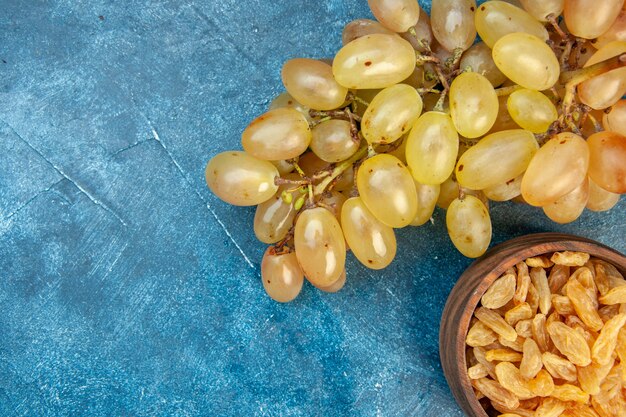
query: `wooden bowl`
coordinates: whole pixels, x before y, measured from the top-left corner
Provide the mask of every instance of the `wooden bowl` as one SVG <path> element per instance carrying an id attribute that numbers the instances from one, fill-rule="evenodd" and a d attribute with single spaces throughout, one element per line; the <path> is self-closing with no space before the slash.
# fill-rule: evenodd
<path id="1" fill-rule="evenodd" d="M 580 251 L 613 264 L 621 273 L 626 274 L 626 256 L 615 250 L 592 240 L 577 236 L 554 233 L 541 233 L 528 235 L 513 239 L 496 246 L 474 262 L 461 276 L 449 296 L 442 315 L 440 330 L 440 357 L 444 373 L 455 399 L 466 414 L 471 417 L 489 417 L 476 397 L 467 374 L 466 355 L 466 337 L 473 314 L 482 296 L 489 287 L 504 271 L 527 258 L 555 251 Z"/>

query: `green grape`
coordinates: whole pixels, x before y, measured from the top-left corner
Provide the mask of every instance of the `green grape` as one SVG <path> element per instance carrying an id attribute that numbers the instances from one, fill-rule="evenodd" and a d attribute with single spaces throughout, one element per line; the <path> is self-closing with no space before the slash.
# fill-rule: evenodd
<path id="1" fill-rule="evenodd" d="M 408 140 L 408 134 L 407 134 L 393 144 L 397 145 L 399 140 L 400 141 L 399 145 L 394 149 L 391 151 L 385 153 L 387 153 L 394 156 L 400 160 L 400 161 L 406 165 L 406 147 Z"/>
<path id="2" fill-rule="evenodd" d="M 242 135 L 242 145 L 244 150 L 251 155 L 259 159 L 272 160 L 288 159 L 297 157 L 307 149 L 311 140 L 311 132 L 308 121 L 300 112 L 291 108 L 279 108 L 268 112 L 255 119 L 244 131 Z"/>
<path id="3" fill-rule="evenodd" d="M 611 26 L 618 16 L 624 3 L 624 0 L 605 0 L 601 1 L 593 0 L 567 0 L 564 5 L 563 16 L 568 29 L 572 34 L 578 37 L 588 39 L 593 39 L 605 33 Z"/>
<path id="4" fill-rule="evenodd" d="M 465 256 L 472 258 L 476 258 L 484 254 L 490 244 L 492 233 L 492 226 L 488 210 L 484 204 L 477 198 L 467 194 L 463 199 L 455 199 L 448 208 L 446 215 L 446 221 L 448 233 L 455 247 Z"/>
<path id="5" fill-rule="evenodd" d="M 484 193 L 487 198 L 494 201 L 508 201 L 513 199 L 517 197 L 521 194 L 521 185 L 523 174 L 516 177 L 505 182 L 488 187 L 483 190 Z"/>
<path id="6" fill-rule="evenodd" d="M 320 287 L 313 284 L 312 285 L 324 292 L 331 293 L 335 293 L 339 291 L 345 286 L 346 280 L 346 273 L 345 268 L 344 270 L 340 276 L 335 282 L 328 286 L 324 287 Z"/>
<path id="7" fill-rule="evenodd" d="M 497 41 L 504 36 L 511 33 L 526 33 L 535 36 L 543 41 L 548 40 L 548 33 L 544 26 L 526 11 L 520 8 L 503 1 L 494 1 L 484 2 L 477 10 L 475 16 L 475 22 L 477 31 L 482 40 L 490 47 L 493 48 Z"/>
<path id="8" fill-rule="evenodd" d="M 484 75 L 494 87 L 497 87 L 506 81 L 506 76 L 498 69 L 493 60 L 491 49 L 483 42 L 477 42 L 466 51 L 464 53 L 460 61 L 460 69 L 464 70 L 468 68 L 473 72 Z"/>
<path id="9" fill-rule="evenodd" d="M 563 132 L 548 141 L 540 148 L 532 159 L 524 175 L 521 186 L 522 196 L 528 204 L 536 206 L 543 206 L 554 202 L 580 185 L 586 177 L 589 164 L 589 147 L 583 138 L 570 132 Z"/>
<path id="10" fill-rule="evenodd" d="M 348 90 L 344 87 L 338 84 L 333 77 L 332 68 L 329 64 L 313 59 L 299 58 L 289 60 L 285 63 L 282 69 L 282 80 L 284 85 L 287 90 L 297 101 L 310 108 L 318 110 L 331 110 L 340 107 L 345 101 Z"/>
<path id="11" fill-rule="evenodd" d="M 468 138 L 474 138 L 479 137 L 488 132 L 493 125 L 497 117 L 499 105 L 496 93 L 492 85 L 486 77 L 474 72 L 466 72 L 457 76 L 451 84 L 449 95 L 451 116 L 455 127 L 459 134 Z"/>
<path id="12" fill-rule="evenodd" d="M 597 185 L 590 177 L 589 180 L 589 198 L 586 206 L 589 210 L 598 212 L 602 211 L 606 211 L 610 209 L 616 205 L 620 198 L 620 195 L 609 191 L 605 190 Z"/>
<path id="13" fill-rule="evenodd" d="M 614 132 L 603 131 L 592 135 L 587 139 L 590 156 L 589 167 L 589 176 L 597 185 L 606 190 L 615 193 L 621 194 L 626 193 L 626 137 Z"/>
<path id="14" fill-rule="evenodd" d="M 270 297 L 276 301 L 283 303 L 290 302 L 298 296 L 301 290 L 303 283 L 303 272 L 299 264 L 295 253 L 276 254 L 274 247 L 269 247 L 264 254 L 261 264 L 261 276 L 263 285 L 266 292 Z"/>
<path id="15" fill-rule="evenodd" d="M 434 185 L 443 183 L 450 175 L 454 169 L 459 146 L 459 139 L 450 116 L 441 112 L 425 112 L 414 125 L 407 140 L 406 153 L 407 163 L 415 180 L 423 184 L 430 184 Z"/>
<path id="16" fill-rule="evenodd" d="M 377 219 L 389 226 L 396 228 L 407 226 L 414 219 L 417 209 L 417 197 L 413 179 L 408 169 L 394 156 L 386 154 L 378 154 L 362 162 L 357 172 L 357 188 L 364 203 Z"/>
<path id="17" fill-rule="evenodd" d="M 560 73 L 560 67 L 559 62 L 551 48 L 541 38 L 525 33 L 509 33 L 498 40 L 493 47 L 492 54 L 496 66 L 510 79 L 515 83 L 529 89 L 541 91 L 551 88 L 558 80 Z"/>
<path id="18" fill-rule="evenodd" d="M 280 108 L 292 108 L 298 111 L 304 115 L 307 120 L 307 122 L 312 123 L 314 119 L 309 114 L 310 109 L 298 102 L 288 93 L 284 92 L 273 99 L 270 105 L 268 110 L 274 110 Z"/>
<path id="19" fill-rule="evenodd" d="M 351 125 L 349 121 L 334 119 L 320 123 L 312 129 L 312 139 L 310 145 L 312 151 L 321 159 L 331 163 L 343 161 L 353 155 L 358 149 L 359 143 L 354 141 L 351 134 Z"/>
<path id="20" fill-rule="evenodd" d="M 589 195 L 589 181 L 585 178 L 580 185 L 573 190 L 559 198 L 554 202 L 541 207 L 548 218 L 557 223 L 563 224 L 575 221 L 582 213 L 588 201 Z"/>
<path id="21" fill-rule="evenodd" d="M 295 167 L 293 163 L 288 161 L 289 160 L 278 160 L 274 161 L 270 161 L 277 169 L 279 173 L 281 176 L 289 173 L 294 172 L 293 171 Z M 293 158 L 296 159 L 297 161 L 297 158 Z"/>
<path id="22" fill-rule="evenodd" d="M 620 12 L 617 18 L 609 29 L 597 38 L 593 44 L 595 48 L 599 49 L 605 46 L 609 43 L 615 41 L 626 41 L 626 6 Z"/>
<path id="23" fill-rule="evenodd" d="M 417 66 L 409 77 L 403 80 L 401 84 L 404 84 L 414 88 L 419 88 L 426 87 L 426 83 L 431 87 L 433 86 L 433 82 L 426 82 L 424 74 L 424 66 Z M 421 102 L 421 96 L 420 99 Z"/>
<path id="24" fill-rule="evenodd" d="M 499 108 L 497 117 L 489 133 L 495 133 L 504 130 L 519 129 L 520 127 L 512 118 L 509 112 L 507 104 L 507 95 L 498 97 L 499 104 Z"/>
<path id="25" fill-rule="evenodd" d="M 320 199 L 320 203 L 324 204 L 325 207 L 332 212 L 341 224 L 341 216 L 342 208 L 347 198 L 342 194 L 338 191 L 332 190 L 324 193 L 324 194 Z"/>
<path id="26" fill-rule="evenodd" d="M 516 123 L 523 128 L 534 133 L 542 133 L 546 132 L 552 123 L 558 119 L 558 113 L 556 107 L 549 98 L 540 92 L 523 88 L 512 93 L 509 97 L 507 103 L 508 110 L 511 116 Z"/>
<path id="27" fill-rule="evenodd" d="M 429 221 L 432 216 L 440 194 L 440 185 L 430 185 L 422 184 L 416 181 L 415 184 L 417 195 L 418 206 L 416 215 L 409 225 L 414 226 L 420 226 Z"/>
<path id="28" fill-rule="evenodd" d="M 344 46 L 356 39 L 367 35 L 376 34 L 385 34 L 394 35 L 394 32 L 386 28 L 378 22 L 368 19 L 359 19 L 352 21 L 345 26 L 342 33 L 342 42 Z"/>
<path id="29" fill-rule="evenodd" d="M 547 21 L 548 16 L 552 15 L 556 19 L 562 13 L 564 6 L 564 0 L 520 0 L 523 7 L 528 13 L 536 19 L 543 22 Z"/>
<path id="30" fill-rule="evenodd" d="M 297 191 L 289 192 L 290 188 L 293 189 L 294 185 L 281 185 L 275 195 L 268 200 L 258 205 L 255 214 L 253 226 L 254 232 L 259 241 L 270 244 L 275 243 L 283 239 L 287 234 L 291 228 L 296 214 L 293 204 L 299 196 Z M 283 178 L 292 179 L 299 179 L 298 174 L 288 174 Z M 285 202 L 283 196 L 284 193 L 291 194 L 289 203 Z"/>
<path id="31" fill-rule="evenodd" d="M 301 170 L 309 177 L 320 171 L 328 168 L 330 164 L 328 162 L 324 161 L 317 156 L 314 152 L 308 152 L 299 157 L 298 164 Z"/>
<path id="32" fill-rule="evenodd" d="M 525 171 L 538 148 L 537 142 L 533 134 L 524 130 L 519 129 L 498 132 L 488 135 L 466 151 L 459 160 L 456 167 L 456 179 L 463 187 L 480 190 L 503 183 L 521 174 Z"/>
<path id="33" fill-rule="evenodd" d="M 477 3 L 473 0 L 437 0 L 432 2 L 431 9 L 431 25 L 433 34 L 436 39 L 446 50 L 451 51 L 458 48 L 466 50 L 472 45 L 476 37 L 476 30 L 474 20 L 474 11 Z"/>
<path id="34" fill-rule="evenodd" d="M 415 89 L 405 84 L 399 84 L 386 88 L 374 97 L 363 117 L 361 125 L 363 135 L 368 142 L 372 143 L 387 144 L 393 142 L 409 131 L 421 113 L 423 104 L 420 96 Z"/>
<path id="35" fill-rule="evenodd" d="M 335 185 L 333 189 L 337 191 L 351 191 L 354 186 L 354 168 L 350 167 L 343 172 L 337 179 Z"/>
<path id="36" fill-rule="evenodd" d="M 294 236 L 295 249 L 298 261 L 306 277 L 310 282 L 319 287 L 328 287 L 339 279 L 344 270 L 346 254 L 345 242 L 341 228 L 335 216 L 325 208 L 318 207 L 305 210 L 297 218 Z"/>
<path id="37" fill-rule="evenodd" d="M 277 168 L 268 161 L 261 160 L 241 151 L 227 151 L 216 155 L 208 162 L 205 172 L 206 181 L 208 186 L 215 195 L 227 203 L 238 206 L 250 206 L 257 205 L 271 198 L 276 192 L 278 188 L 273 181 L 278 175 Z"/>
<path id="38" fill-rule="evenodd" d="M 377 219 L 365 205 L 360 197 L 354 197 L 349 199 L 344 203 L 341 214 L 341 223 L 345 238 L 351 250 L 359 261 L 368 268 L 375 269 L 382 269 L 389 265 L 394 258 L 396 253 L 396 240 L 393 228 L 384 224 Z"/>
<path id="39" fill-rule="evenodd" d="M 375 89 L 388 87 L 402 81 L 411 75 L 416 65 L 415 52 L 411 44 L 397 35 L 374 34 L 361 37 L 344 46 L 335 57 L 333 64 L 333 74 L 338 83 L 350 89 Z"/>
<path id="40" fill-rule="evenodd" d="M 611 107 L 610 111 L 603 113 L 602 123 L 605 130 L 608 131 L 612 131 L 620 134 L 626 137 L 626 99 L 621 99 L 623 100 L 618 101 L 615 105 Z"/>
<path id="41" fill-rule="evenodd" d="M 409 41 L 415 50 L 422 53 L 426 52 L 425 44 L 432 45 L 433 41 L 433 36 L 431 28 L 430 19 L 427 13 L 420 7 L 420 16 L 418 22 L 413 28 L 415 32 L 415 35 L 407 32 L 400 35 L 406 40 Z"/>
<path id="42" fill-rule="evenodd" d="M 416 25 L 420 16 L 420 7 L 416 0 L 367 0 L 372 13 L 381 24 L 387 28 L 395 32 L 405 32 L 411 27 Z"/>
<path id="43" fill-rule="evenodd" d="M 447 210 L 449 206 L 459 195 L 459 186 L 457 182 L 450 175 L 444 182 L 440 184 L 440 189 L 439 196 L 437 200 L 437 206 L 445 210 Z"/>
<path id="44" fill-rule="evenodd" d="M 580 101 L 596 110 L 606 109 L 619 101 L 626 92 L 626 67 L 622 67 L 615 69 L 594 77 L 581 83 L 577 90 Z M 616 41 L 608 44 L 599 50 L 586 62 L 584 67 L 588 67 L 592 65 L 619 55 L 626 53 L 626 41 Z"/>

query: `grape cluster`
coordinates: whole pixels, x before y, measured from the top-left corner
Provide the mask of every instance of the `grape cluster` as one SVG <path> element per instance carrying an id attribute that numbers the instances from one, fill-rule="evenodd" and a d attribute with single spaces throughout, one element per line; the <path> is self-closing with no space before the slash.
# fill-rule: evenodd
<path id="1" fill-rule="evenodd" d="M 348 249 L 367 267 L 381 270 L 393 260 L 397 249 L 394 228 L 423 225 L 430 219 L 436 205 L 447 210 L 446 221 L 450 238 L 462 255 L 480 257 L 490 244 L 492 232 L 488 202 L 513 200 L 539 207 L 556 223 L 575 221 L 585 208 L 596 211 L 610 210 L 626 190 L 626 68 L 626 10 L 623 0 L 550 0 L 488 1 L 477 7 L 475 0 L 433 0 L 430 18 L 414 0 L 368 0 L 376 21 L 362 19 L 347 23 L 343 32 L 343 47 L 332 60 L 299 58 L 284 63 L 281 79 L 287 91 L 273 100 L 268 112 L 255 119 L 242 134 L 243 151 L 228 151 L 212 157 L 206 168 L 207 185 L 221 199 L 236 206 L 257 206 L 253 229 L 259 240 L 270 245 L 261 262 L 262 283 L 270 297 L 284 303 L 297 297 L 305 278 L 322 291 L 338 291 L 345 282 L 345 258 Z"/>

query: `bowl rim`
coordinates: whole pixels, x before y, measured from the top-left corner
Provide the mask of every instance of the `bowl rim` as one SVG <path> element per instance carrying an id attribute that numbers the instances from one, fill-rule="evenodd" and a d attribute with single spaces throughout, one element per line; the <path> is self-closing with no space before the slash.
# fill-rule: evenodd
<path id="1" fill-rule="evenodd" d="M 470 264 L 459 277 L 447 298 L 441 317 L 439 337 L 439 356 L 446 380 L 457 402 L 466 413 L 470 411 L 464 408 L 464 403 L 452 386 L 456 383 L 460 384 L 461 390 L 472 412 L 478 417 L 489 417 L 474 394 L 467 371 L 466 345 L 465 341 L 473 313 L 477 308 L 481 298 L 491 284 L 509 268 L 530 257 L 537 256 L 548 253 L 569 250 L 578 251 L 582 249 L 594 257 L 607 261 L 617 267 L 622 273 L 626 273 L 626 255 L 615 249 L 592 239 L 570 234 L 558 233 L 534 233 L 520 236 L 503 242 L 493 247 L 482 256 Z M 479 268 L 486 268 L 487 272 L 475 283 L 474 290 L 461 310 L 460 320 L 448 328 L 451 323 L 446 323 L 446 319 L 461 298 L 456 296 L 464 282 L 469 279 L 476 280 L 473 276 Z M 457 359 L 450 370 L 444 358 L 450 353 L 443 352 L 450 350 L 457 352 Z M 444 348 L 444 342 L 449 336 L 448 331 L 453 331 L 455 345 Z M 460 377 L 458 381 L 451 381 L 455 373 Z"/>

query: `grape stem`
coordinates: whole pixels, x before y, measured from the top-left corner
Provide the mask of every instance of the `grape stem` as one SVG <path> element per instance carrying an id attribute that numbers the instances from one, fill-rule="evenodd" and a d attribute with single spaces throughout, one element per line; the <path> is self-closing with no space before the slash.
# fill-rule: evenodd
<path id="1" fill-rule="evenodd" d="M 560 27 L 557 20 L 555 15 L 553 14 L 549 14 L 546 18 L 546 19 L 551 25 L 554 29 L 555 32 L 559 34 L 560 37 L 564 40 L 569 40 L 569 38 L 568 34 L 563 31 Z"/>
<path id="2" fill-rule="evenodd" d="M 312 182 L 311 181 L 307 179 L 299 180 L 293 180 L 287 179 L 280 177 L 276 176 L 274 180 L 275 185 L 279 186 L 282 185 L 308 185 Z"/>
<path id="3" fill-rule="evenodd" d="M 495 90 L 496 93 L 498 97 L 505 96 L 509 95 L 518 90 L 522 88 L 521 86 L 517 85 L 511 85 L 513 86 L 502 87 Z"/>
<path id="4" fill-rule="evenodd" d="M 335 178 L 342 174 L 345 170 L 351 167 L 354 163 L 367 155 L 368 147 L 362 147 L 350 158 L 342 162 L 338 165 L 333 168 L 329 175 L 325 177 L 323 181 L 318 184 L 313 186 L 313 195 L 318 196 L 322 194 Z"/>

